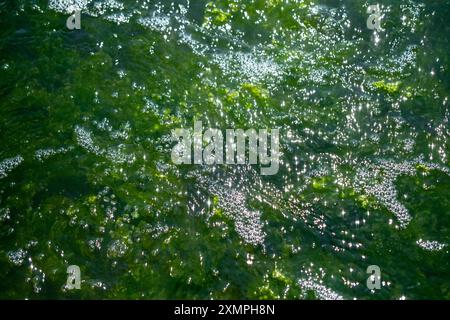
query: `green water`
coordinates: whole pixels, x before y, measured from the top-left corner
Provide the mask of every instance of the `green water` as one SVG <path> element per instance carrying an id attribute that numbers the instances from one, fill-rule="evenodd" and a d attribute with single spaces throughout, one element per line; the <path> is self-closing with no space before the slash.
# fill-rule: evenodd
<path id="1" fill-rule="evenodd" d="M 9 0 L 0 2 L 0 298 L 14 299 L 79 298 L 171 299 L 178 298 L 209 299 L 450 299 L 450 144 L 449 109 L 450 79 L 450 1 L 378 1 L 384 15 L 379 33 L 366 27 L 368 1 L 308 0 L 279 0 L 161 1 L 127 0 L 119 1 Z M 281 137 L 281 164 L 277 176 L 260 176 L 260 166 L 176 165 L 171 161 L 171 130 L 178 128 L 192 128 L 195 120 L 201 120 L 205 128 L 279 128 Z M 66 29 L 67 7 L 75 1 L 82 9 L 81 30 Z M 371 291 L 366 287 L 367 266 L 378 265 L 381 270 L 382 289 Z M 81 270 L 81 290 L 66 289 L 67 266 L 78 265 Z"/>

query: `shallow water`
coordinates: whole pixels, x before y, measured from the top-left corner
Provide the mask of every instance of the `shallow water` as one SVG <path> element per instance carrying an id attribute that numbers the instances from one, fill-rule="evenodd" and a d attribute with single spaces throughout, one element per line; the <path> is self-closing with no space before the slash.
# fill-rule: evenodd
<path id="1" fill-rule="evenodd" d="M 85 0 L 18 1 L 0 1 L 0 298 L 58 298 L 333 299 L 450 299 L 450 148 L 449 135 L 450 1 L 378 1 L 384 14 L 381 33 L 366 28 L 368 1 L 236 0 L 203 1 Z M 171 161 L 171 130 L 182 127 L 191 129 L 197 119 L 210 128 L 280 128 L 282 160 L 277 176 L 260 176 L 260 166 L 176 165 Z M 65 289 L 68 265 L 77 265 L 81 268 L 82 290 Z M 366 288 L 367 266 L 379 265 L 383 284 L 379 291 Z M 71 4 L 82 10 L 81 30 L 70 31 L 65 27 Z"/>

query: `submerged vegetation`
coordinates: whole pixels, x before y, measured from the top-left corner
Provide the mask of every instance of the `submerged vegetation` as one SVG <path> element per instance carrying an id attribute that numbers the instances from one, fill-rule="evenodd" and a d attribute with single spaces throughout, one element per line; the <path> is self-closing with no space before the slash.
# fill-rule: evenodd
<path id="1" fill-rule="evenodd" d="M 216 1 L 98 0 L 0 0 L 0 298 L 63 298 L 326 299 L 450 299 L 450 183 L 449 100 L 450 88 L 449 31 L 450 1 L 381 0 L 383 33 L 366 29 L 368 1 L 331 0 L 220 0 Z M 196 120 L 211 128 L 279 129 L 282 155 L 279 172 L 273 176 L 260 176 L 260 165 L 176 165 L 171 161 L 172 129 L 191 128 Z M 367 266 L 379 265 L 383 284 L 379 291 L 366 288 Z M 80 290 L 66 290 L 67 266 L 80 266 L 82 283 Z M 81 9 L 81 30 L 67 30 L 65 23 L 72 4 Z"/>

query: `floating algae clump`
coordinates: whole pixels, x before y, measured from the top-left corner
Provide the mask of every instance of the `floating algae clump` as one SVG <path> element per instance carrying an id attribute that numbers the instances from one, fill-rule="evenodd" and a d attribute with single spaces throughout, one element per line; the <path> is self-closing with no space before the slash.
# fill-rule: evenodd
<path id="1" fill-rule="evenodd" d="M 399 92 L 399 90 L 401 83 L 399 82 L 395 82 L 387 83 L 387 82 L 383 80 L 372 83 L 373 87 L 389 94 L 395 94 Z"/>
<path id="2" fill-rule="evenodd" d="M 250 83 L 244 83 L 242 86 L 242 88 L 248 91 L 256 98 L 263 100 L 267 99 L 269 94 L 268 91 L 260 86 L 255 85 Z"/>
<path id="3" fill-rule="evenodd" d="M 205 25 L 209 25 L 207 24 L 212 23 L 215 25 L 222 25 L 226 23 L 230 18 L 231 17 L 231 13 L 223 10 L 217 7 L 216 6 L 213 2 L 210 2 L 206 4 L 205 13 Z M 230 10 L 234 11 L 238 8 L 237 7 L 233 5 L 230 5 Z"/>

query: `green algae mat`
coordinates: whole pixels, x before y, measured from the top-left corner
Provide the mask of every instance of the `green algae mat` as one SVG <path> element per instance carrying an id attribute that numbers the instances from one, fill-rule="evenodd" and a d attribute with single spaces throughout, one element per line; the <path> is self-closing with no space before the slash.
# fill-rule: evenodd
<path id="1" fill-rule="evenodd" d="M 7 299 L 450 299 L 450 104 L 450 1 L 400 0 L 353 1 L 335 0 L 159 0 L 0 0 L 0 298 Z M 268 175 L 260 174 L 267 163 L 174 163 L 174 131 L 184 127 L 190 133 L 200 121 L 204 133 L 209 127 L 225 133 L 227 129 L 279 132 L 278 170 Z"/>

